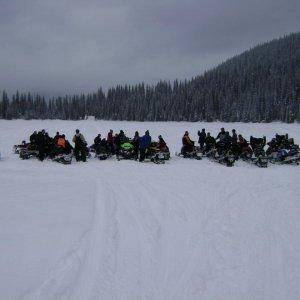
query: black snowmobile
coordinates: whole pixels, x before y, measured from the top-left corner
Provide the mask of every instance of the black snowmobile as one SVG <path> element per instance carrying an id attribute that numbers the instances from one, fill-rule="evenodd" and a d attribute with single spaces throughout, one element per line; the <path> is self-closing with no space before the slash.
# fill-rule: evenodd
<path id="1" fill-rule="evenodd" d="M 38 157 L 39 153 L 39 152 L 36 145 L 28 144 L 27 143 L 25 147 L 21 147 L 17 150 L 19 154 L 19 157 L 24 160 L 27 159 L 34 158 Z"/>
<path id="2" fill-rule="evenodd" d="M 68 165 L 72 163 L 73 154 L 71 153 L 69 154 L 59 154 L 55 156 L 52 160 L 56 162 L 61 163 L 65 165 Z"/>
<path id="3" fill-rule="evenodd" d="M 193 159 L 200 160 L 203 158 L 203 153 L 199 146 L 193 146 L 189 149 L 186 148 L 186 146 L 183 146 L 180 153 L 176 153 L 176 155 L 180 157 Z"/>
<path id="4" fill-rule="evenodd" d="M 262 168 L 266 168 L 268 165 L 268 158 L 266 155 L 264 148 L 266 144 L 266 137 L 260 138 L 256 138 L 252 136 L 250 138 L 250 145 L 252 149 L 253 155 L 252 153 L 248 153 L 244 155 L 242 153 L 241 156 L 242 160 L 253 164 L 257 166 Z"/>
<path id="5" fill-rule="evenodd" d="M 235 161 L 235 157 L 233 153 L 230 150 L 226 151 L 218 151 L 217 148 L 212 148 L 211 150 L 205 153 L 205 156 L 212 161 L 219 163 L 228 167 L 230 167 L 234 166 Z"/>
<path id="6" fill-rule="evenodd" d="M 95 157 L 96 157 L 100 160 L 105 160 L 112 156 L 112 153 L 110 152 L 110 148 L 105 139 L 104 138 L 95 150 Z"/>

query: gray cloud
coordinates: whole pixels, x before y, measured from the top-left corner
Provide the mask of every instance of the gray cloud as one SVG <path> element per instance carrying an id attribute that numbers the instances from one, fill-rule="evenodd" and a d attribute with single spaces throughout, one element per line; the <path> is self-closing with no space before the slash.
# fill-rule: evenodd
<path id="1" fill-rule="evenodd" d="M 161 79 L 190 78 L 201 73 L 224 60 L 264 41 L 292 32 L 299 31 L 300 2 L 296 0 L 223 0 L 165 0 L 144 1 L 140 0 L 115 1 L 43 0 L 0 0 L 0 89 L 31 91 L 52 95 L 95 90 L 99 85 L 105 87 L 121 83 L 134 83 L 142 81 L 152 83 Z"/>

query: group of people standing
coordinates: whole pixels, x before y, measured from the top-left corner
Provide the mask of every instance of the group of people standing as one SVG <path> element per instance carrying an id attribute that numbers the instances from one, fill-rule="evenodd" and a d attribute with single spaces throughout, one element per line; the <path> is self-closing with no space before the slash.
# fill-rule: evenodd
<path id="1" fill-rule="evenodd" d="M 63 154 L 70 154 L 74 150 L 75 157 L 77 161 L 86 161 L 87 151 L 87 144 L 84 137 L 77 128 L 74 136 L 72 141 L 75 145 L 74 144 L 74 148 L 67 139 L 65 135 L 58 132 L 56 132 L 56 136 L 52 137 L 44 130 L 38 131 L 40 132 L 34 131 L 30 136 L 30 145 L 31 149 L 36 149 L 38 152 L 38 156 L 39 160 L 43 161 L 47 157 L 53 158 L 58 155 Z"/>
<path id="2" fill-rule="evenodd" d="M 198 132 L 198 141 L 200 149 L 204 153 L 209 153 L 213 148 L 217 150 L 219 154 L 226 152 L 230 150 L 237 155 L 244 154 L 251 151 L 249 144 L 246 140 L 241 134 L 237 134 L 236 130 L 232 128 L 231 136 L 229 131 L 225 131 L 225 128 L 221 128 L 216 138 L 214 137 L 208 132 L 204 129 Z M 187 152 L 192 151 L 195 146 L 195 142 L 190 139 L 188 130 L 186 131 L 182 139 L 183 149 L 183 154 Z"/>
<path id="3" fill-rule="evenodd" d="M 93 148 L 95 149 L 96 153 L 100 151 L 100 149 L 106 147 L 111 154 L 116 154 L 117 158 L 120 155 L 121 145 L 129 141 L 133 146 L 135 157 L 137 159 L 139 158 L 140 161 L 144 161 L 146 157 L 147 150 L 151 145 L 152 139 L 148 130 L 141 137 L 138 131 L 135 132 L 134 137 L 130 138 L 126 136 L 123 130 L 120 130 L 120 132 L 114 134 L 112 128 L 108 133 L 106 138 L 102 138 L 100 133 L 95 137 L 94 142 Z M 160 134 L 158 140 L 158 146 L 160 150 L 168 148 L 164 140 Z"/>
<path id="4" fill-rule="evenodd" d="M 88 145 L 85 138 L 78 128 L 76 130 L 72 140 L 74 146 L 67 140 L 65 135 L 58 132 L 52 138 L 44 129 L 38 132 L 34 131 L 30 138 L 30 148 L 38 151 L 38 158 L 42 161 L 47 157 L 53 158 L 58 155 L 63 154 L 71 154 L 73 150 L 76 160 L 85 162 L 89 153 Z M 134 147 L 135 157 L 141 161 L 145 161 L 147 150 L 151 145 L 152 139 L 148 130 L 146 131 L 144 135 L 140 136 L 138 130 L 131 139 L 126 136 L 123 130 L 118 133 L 114 134 L 113 130 L 110 130 L 105 138 L 102 137 L 100 133 L 94 138 L 94 143 L 92 146 L 96 153 L 103 147 L 110 153 L 118 156 L 120 154 L 121 146 L 124 143 L 130 141 Z M 161 135 L 158 136 L 158 145 L 159 149 L 166 149 L 167 145 Z"/>
<path id="5" fill-rule="evenodd" d="M 104 147 L 108 153 L 114 155 L 119 156 L 121 152 L 123 143 L 130 143 L 134 153 L 134 158 L 140 161 L 144 161 L 147 155 L 149 149 L 153 144 L 149 129 L 145 131 L 144 135 L 140 135 L 137 130 L 132 138 L 127 137 L 122 129 L 118 133 L 114 133 L 112 128 L 103 139 L 100 133 L 94 138 L 94 144 L 89 148 L 85 138 L 78 128 L 76 130 L 72 140 L 74 146 L 67 140 L 65 135 L 58 132 L 52 138 L 45 130 L 35 131 L 30 135 L 30 143 L 27 145 L 29 149 L 38 151 L 37 157 L 42 161 L 47 157 L 53 158 L 58 155 L 63 154 L 69 154 L 74 153 L 76 160 L 85 162 L 89 153 L 90 148 L 93 148 L 96 154 Z M 268 144 L 265 137 L 255 138 L 251 136 L 249 143 L 241 134 L 237 134 L 236 130 L 232 129 L 231 134 L 222 127 L 216 138 L 204 129 L 198 132 L 198 139 L 199 147 L 202 153 L 207 154 L 217 150 L 218 154 L 223 154 L 229 151 L 236 156 L 236 160 L 239 157 L 251 157 L 253 153 L 256 155 L 256 149 L 264 151 L 263 149 L 266 144 L 270 147 L 266 151 L 267 156 L 274 152 L 279 151 L 294 150 L 295 147 L 294 140 L 285 135 L 277 135 Z M 182 137 L 182 154 L 185 156 L 196 149 L 195 142 L 191 138 L 187 130 Z M 160 152 L 170 151 L 162 135 L 158 135 L 158 141 L 154 143 Z"/>

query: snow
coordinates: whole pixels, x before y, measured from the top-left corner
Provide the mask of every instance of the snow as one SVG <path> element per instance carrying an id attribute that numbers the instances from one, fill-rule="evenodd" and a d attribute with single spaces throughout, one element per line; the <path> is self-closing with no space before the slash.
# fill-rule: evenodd
<path id="1" fill-rule="evenodd" d="M 170 147 L 173 154 L 180 149 L 181 136 L 188 129 L 196 140 L 197 129 L 205 128 L 215 135 L 223 125 L 230 130 L 234 128 L 248 138 L 250 134 L 258 137 L 265 134 L 269 140 L 276 132 L 283 134 L 288 133 L 300 142 L 300 125 L 276 123 L 267 124 L 177 123 L 166 123 L 91 121 L 8 121 L 0 120 L 0 150 L 3 158 L 0 165 L 0 299 L 271 299 L 300 299 L 300 209 L 299 194 L 300 166 L 271 166 L 266 170 L 240 161 L 231 169 L 204 159 L 200 161 L 186 160 L 173 156 L 170 162 L 164 165 L 113 160 L 105 161 L 91 159 L 86 163 L 77 163 L 67 166 L 49 161 L 41 162 L 35 160 L 23 161 L 11 152 L 13 144 L 21 142 L 35 129 L 46 129 L 52 136 L 57 130 L 65 133 L 70 141 L 77 127 L 81 130 L 90 143 L 98 132 L 105 134 L 110 128 L 116 131 L 122 129 L 131 136 L 135 130 L 144 131 L 148 128 L 153 138 L 162 133 Z"/>

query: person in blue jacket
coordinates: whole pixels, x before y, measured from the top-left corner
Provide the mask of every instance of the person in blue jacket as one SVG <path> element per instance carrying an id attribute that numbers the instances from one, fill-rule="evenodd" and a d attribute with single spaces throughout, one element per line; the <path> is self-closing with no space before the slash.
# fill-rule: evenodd
<path id="1" fill-rule="evenodd" d="M 148 130 L 144 133 L 146 134 L 140 138 L 140 145 L 139 143 L 140 151 L 140 157 L 139 161 L 141 162 L 145 160 L 146 152 L 149 147 L 150 147 L 151 141 L 151 137 Z"/>

